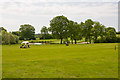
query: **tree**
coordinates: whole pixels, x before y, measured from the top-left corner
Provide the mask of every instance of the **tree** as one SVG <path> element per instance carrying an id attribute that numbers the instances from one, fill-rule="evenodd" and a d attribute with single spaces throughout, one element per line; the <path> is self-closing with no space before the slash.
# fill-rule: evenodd
<path id="1" fill-rule="evenodd" d="M 5 28 L 1 27 L 0 28 L 0 32 L 4 30 L 4 31 L 8 32 L 7 31 Z"/>
<path id="2" fill-rule="evenodd" d="M 69 21 L 68 28 L 68 32 L 69 30 L 68 34 L 72 42 L 73 45 L 73 40 L 75 40 L 75 44 L 78 42 L 76 41 L 82 39 L 81 30 L 80 26 L 77 22 L 71 21 Z"/>
<path id="3" fill-rule="evenodd" d="M 48 28 L 45 26 L 43 26 L 41 30 L 41 32 L 43 39 L 47 39 L 46 38 L 48 35 Z"/>
<path id="4" fill-rule="evenodd" d="M 94 26 L 92 29 L 92 34 L 94 37 L 94 42 L 96 42 L 98 37 L 101 36 L 99 37 L 103 38 L 105 30 L 105 26 L 99 23 L 100 22 L 96 22 L 95 21 Z"/>
<path id="5" fill-rule="evenodd" d="M 72 42 L 73 45 L 73 39 L 74 41 L 73 37 L 74 31 L 73 32 L 74 28 L 73 30 L 74 26 L 73 23 L 74 25 L 74 21 L 70 20 L 68 26 L 68 30 L 69 30 L 68 34 Z"/>
<path id="6" fill-rule="evenodd" d="M 9 44 L 9 38 L 8 34 L 4 29 L 2 32 L 1 30 L 2 36 L 2 44 Z"/>
<path id="7" fill-rule="evenodd" d="M 104 42 L 105 38 L 105 27 L 106 26 L 102 25 L 100 27 L 100 35 L 99 35 L 101 39 L 101 41 L 99 42 Z"/>
<path id="8" fill-rule="evenodd" d="M 2 32 L 1 30 L 2 36 L 2 44 L 14 44 L 18 43 L 19 39 L 18 36 L 12 34 L 7 32 L 4 30 Z"/>
<path id="9" fill-rule="evenodd" d="M 100 34 L 100 28 L 101 24 L 99 22 L 95 22 L 95 24 L 93 28 L 92 29 L 92 33 L 94 37 L 94 41 L 95 43 L 97 39 Z"/>
<path id="10" fill-rule="evenodd" d="M 67 30 L 67 28 L 69 21 L 67 18 L 68 17 L 66 17 L 62 15 L 63 16 L 57 16 L 50 21 L 50 31 L 52 32 L 53 36 L 57 38 L 57 39 L 61 39 L 61 45 L 62 43 L 63 37 L 64 39 L 67 35 L 66 36 Z"/>
<path id="11" fill-rule="evenodd" d="M 13 31 L 12 34 L 15 35 L 19 36 L 20 34 L 20 32 L 18 31 Z"/>
<path id="12" fill-rule="evenodd" d="M 107 43 L 108 42 L 116 42 L 116 32 L 115 28 L 111 27 L 109 27 L 105 29 L 105 34 Z"/>
<path id="13" fill-rule="evenodd" d="M 48 30 L 46 26 L 43 26 L 41 30 L 41 34 L 48 34 Z"/>
<path id="14" fill-rule="evenodd" d="M 82 38 L 85 37 L 86 37 L 85 27 L 85 23 L 82 22 L 80 23 L 81 31 L 80 33 Z"/>
<path id="15" fill-rule="evenodd" d="M 20 33 L 20 37 L 28 40 L 28 39 L 32 39 L 35 38 L 35 29 L 32 25 L 26 24 L 22 25 L 20 25 L 20 30 L 19 28 Z"/>
<path id="16" fill-rule="evenodd" d="M 84 30 L 84 34 L 86 41 L 88 41 L 88 39 L 91 44 L 92 31 L 92 30 L 94 23 L 91 19 L 87 19 L 85 22 L 84 28 L 83 32 Z"/>
<path id="17" fill-rule="evenodd" d="M 9 37 L 9 44 L 15 44 L 16 43 L 16 39 L 15 36 L 10 33 L 8 33 Z"/>

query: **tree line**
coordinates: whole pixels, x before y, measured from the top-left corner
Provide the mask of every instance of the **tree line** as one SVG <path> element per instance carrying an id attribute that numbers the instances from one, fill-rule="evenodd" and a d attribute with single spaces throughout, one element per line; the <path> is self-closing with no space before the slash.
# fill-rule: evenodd
<path id="1" fill-rule="evenodd" d="M 67 39 L 71 38 L 70 39 L 73 44 L 73 40 L 74 41 L 76 45 L 77 41 L 78 40 L 82 40 L 84 37 L 86 42 L 90 42 L 90 44 L 92 40 L 94 43 L 111 42 L 117 42 L 118 40 L 116 36 L 116 32 L 115 28 L 111 27 L 107 27 L 107 28 L 102 24 L 101 23 L 96 21 L 92 21 L 91 19 L 87 19 L 84 23 L 82 22 L 78 24 L 78 23 L 71 20 L 68 20 L 67 17 L 66 17 L 62 15 L 63 16 L 57 16 L 53 18 L 50 22 L 50 26 L 47 30 L 47 27 L 43 27 L 41 31 L 44 31 L 44 34 L 49 34 L 45 32 L 49 31 L 53 33 L 52 34 L 55 38 L 60 39 L 61 39 L 61 45 L 63 41 L 64 38 L 66 41 L 70 41 Z"/>
<path id="2" fill-rule="evenodd" d="M 73 45 L 73 42 L 77 43 L 77 40 L 82 40 L 84 38 L 86 42 L 92 43 L 91 42 L 93 41 L 94 43 L 111 42 L 120 42 L 118 38 L 119 37 L 116 37 L 116 31 L 114 27 L 106 27 L 102 24 L 100 22 L 94 21 L 90 19 L 88 19 L 84 22 L 78 23 L 68 19 L 68 18 L 62 15 L 63 16 L 58 16 L 54 17 L 51 21 L 50 19 L 50 27 L 43 26 L 41 29 L 41 34 L 37 35 L 35 35 L 35 28 L 31 25 L 28 24 L 20 25 L 19 31 L 15 31 L 15 32 L 8 33 L 7 30 L 2 27 L 0 29 L 3 35 L 2 36 L 2 42 L 6 44 L 18 43 L 18 40 L 32 40 L 30 39 L 35 40 L 37 36 L 38 37 L 41 39 L 50 39 L 52 38 L 59 39 L 62 41 L 60 42 L 62 45 L 63 41 L 64 40 L 68 42 L 71 42 Z M 119 32 L 117 33 L 118 35 L 119 33 Z"/>
<path id="3" fill-rule="evenodd" d="M 1 39 L 0 40 L 0 42 L 2 39 L 2 42 L 1 42 L 0 43 L 5 44 L 17 44 L 19 40 L 19 37 L 17 35 L 13 35 L 13 34 L 9 32 L 8 34 L 7 30 L 2 27 L 0 27 L 0 38 L 3 38 Z"/>

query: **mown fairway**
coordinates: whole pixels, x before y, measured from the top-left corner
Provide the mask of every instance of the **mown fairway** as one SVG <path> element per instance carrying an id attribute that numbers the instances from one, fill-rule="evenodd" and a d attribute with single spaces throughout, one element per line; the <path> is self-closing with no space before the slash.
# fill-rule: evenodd
<path id="1" fill-rule="evenodd" d="M 62 45 L 58 44 L 52 45 L 42 45 L 38 46 L 32 45 L 31 48 L 23 49 L 19 49 L 20 45 L 4 45 L 2 46 L 3 70 L 3 78 L 117 78 L 118 76 L 118 50 L 116 50 L 114 49 L 116 44 L 118 43 L 108 43 L 104 44 L 79 44 L 75 45 L 65 46 L 65 44 Z"/>

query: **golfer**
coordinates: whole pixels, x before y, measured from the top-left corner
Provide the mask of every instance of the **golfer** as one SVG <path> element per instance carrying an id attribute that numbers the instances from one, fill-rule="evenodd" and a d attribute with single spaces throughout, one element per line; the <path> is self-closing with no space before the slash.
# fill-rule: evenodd
<path id="1" fill-rule="evenodd" d="M 28 48 L 30 48 L 29 43 L 28 44 Z"/>

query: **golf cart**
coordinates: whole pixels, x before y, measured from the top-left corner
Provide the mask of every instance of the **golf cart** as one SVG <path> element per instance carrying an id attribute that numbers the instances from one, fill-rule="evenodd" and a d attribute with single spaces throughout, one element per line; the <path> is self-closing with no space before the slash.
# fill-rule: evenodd
<path id="1" fill-rule="evenodd" d="M 29 48 L 29 41 L 23 41 L 21 44 L 23 45 L 19 47 L 22 48 L 27 48 L 27 43 Z"/>

